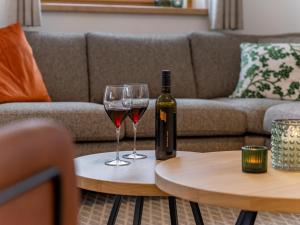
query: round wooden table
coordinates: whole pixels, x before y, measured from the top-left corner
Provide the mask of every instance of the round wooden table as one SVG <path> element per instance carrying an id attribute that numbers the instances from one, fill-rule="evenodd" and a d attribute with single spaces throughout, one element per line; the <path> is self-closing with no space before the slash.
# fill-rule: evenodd
<path id="1" fill-rule="evenodd" d="M 131 160 L 131 164 L 127 166 L 114 167 L 105 165 L 105 161 L 115 158 L 115 152 L 111 152 L 88 155 L 76 158 L 75 163 L 78 187 L 82 189 L 98 192 L 112 194 L 116 195 L 114 203 L 108 222 L 111 225 L 115 223 L 121 202 L 121 196 L 128 195 L 133 196 L 137 196 L 133 224 L 135 225 L 141 223 L 143 204 L 143 196 L 168 196 L 169 202 L 171 220 L 171 224 L 177 224 L 176 199 L 162 191 L 155 185 L 155 166 L 162 161 L 156 161 L 154 149 L 150 151 L 139 151 L 139 152 L 148 156 L 146 159 L 135 160 Z M 177 155 L 179 158 L 188 157 L 194 157 L 200 153 L 186 152 L 177 151 Z M 195 219 L 198 217 L 197 213 L 199 210 L 198 204 L 192 202 L 191 204 Z M 123 151 L 119 153 L 121 156 L 131 152 Z"/>
<path id="2" fill-rule="evenodd" d="M 257 211 L 263 211 L 300 213 L 300 172 L 290 172 L 274 169 L 271 167 L 271 156 L 269 151 L 268 169 L 268 173 L 258 174 L 243 173 L 241 166 L 241 151 L 232 151 L 228 152 L 205 153 L 196 155 L 192 157 L 176 158 L 160 163 L 156 168 L 156 185 L 162 190 L 174 196 L 182 198 L 190 201 L 216 205 L 226 207 L 238 208 L 243 209 L 236 223 L 245 225 L 254 223 L 256 217 Z"/>

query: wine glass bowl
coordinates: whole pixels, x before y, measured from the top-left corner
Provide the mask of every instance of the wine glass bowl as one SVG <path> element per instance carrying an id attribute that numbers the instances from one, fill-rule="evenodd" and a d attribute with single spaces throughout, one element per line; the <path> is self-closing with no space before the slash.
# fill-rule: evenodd
<path id="1" fill-rule="evenodd" d="M 130 87 L 121 85 L 108 85 L 110 86 L 106 86 L 104 97 L 104 101 L 103 102 L 105 110 L 107 114 L 115 126 L 116 130 L 117 147 L 116 148 L 116 159 L 105 162 L 106 165 L 113 166 L 125 166 L 130 164 L 130 162 L 120 159 L 119 154 L 119 143 L 120 131 L 122 123 L 128 115 L 129 111 L 130 111 L 132 102 L 131 99 L 131 93 Z"/>
<path id="2" fill-rule="evenodd" d="M 146 155 L 141 154 L 137 153 L 136 148 L 136 139 L 137 127 L 149 104 L 149 92 L 148 85 L 146 84 L 127 84 L 125 85 L 129 87 L 129 91 L 131 91 L 131 95 L 132 99 L 131 104 L 131 108 L 129 112 L 129 117 L 131 120 L 133 125 L 134 137 L 134 142 L 133 151 L 132 153 L 123 155 L 123 158 L 130 159 L 143 159 L 147 157 Z"/>

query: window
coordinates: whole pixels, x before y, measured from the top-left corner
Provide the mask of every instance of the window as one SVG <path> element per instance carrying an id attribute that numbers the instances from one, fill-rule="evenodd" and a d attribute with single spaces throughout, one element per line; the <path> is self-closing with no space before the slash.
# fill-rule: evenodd
<path id="1" fill-rule="evenodd" d="M 207 0 L 184 0 L 186 7 L 182 8 L 168 7 L 161 7 L 155 6 L 155 0 L 42 0 L 42 7 L 43 11 L 75 12 L 106 13 L 121 13 L 144 14 L 168 14 L 191 15 L 208 15 L 207 4 Z"/>
<path id="2" fill-rule="evenodd" d="M 42 0 L 42 2 L 47 3 L 57 3 L 76 4 L 103 4 L 122 5 L 135 5 L 139 6 L 140 5 L 149 6 L 153 6 L 154 4 L 154 0 Z"/>

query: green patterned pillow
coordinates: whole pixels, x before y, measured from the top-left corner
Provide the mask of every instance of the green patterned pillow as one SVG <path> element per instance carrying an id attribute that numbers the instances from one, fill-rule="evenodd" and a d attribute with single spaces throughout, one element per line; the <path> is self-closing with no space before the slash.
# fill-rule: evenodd
<path id="1" fill-rule="evenodd" d="M 258 44 L 254 43 L 241 43 L 241 69 L 239 81 L 237 86 L 231 97 L 248 98 L 266 98 L 277 99 L 296 100 L 300 100 L 300 44 L 293 44 L 277 43 L 279 44 L 262 43 Z"/>

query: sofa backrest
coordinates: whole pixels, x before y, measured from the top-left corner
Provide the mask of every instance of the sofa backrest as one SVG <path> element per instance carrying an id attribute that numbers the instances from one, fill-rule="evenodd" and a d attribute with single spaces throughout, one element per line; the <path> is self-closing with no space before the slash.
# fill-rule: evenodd
<path id="1" fill-rule="evenodd" d="M 49 93 L 53 101 L 71 101 L 88 102 L 89 100 L 88 72 L 87 67 L 86 45 L 85 34 L 54 34 L 35 32 L 26 32 L 27 38 L 33 50 L 34 55 Z"/>
<path id="2" fill-rule="evenodd" d="M 168 69 L 172 71 L 172 92 L 175 97 L 180 98 L 196 98 L 196 89 L 191 60 L 189 41 L 187 37 L 178 35 L 174 36 L 135 36 L 114 35 L 95 33 L 87 34 L 87 44 L 90 79 L 90 94 L 92 102 L 102 102 L 104 93 L 105 86 L 109 84 L 115 84 L 134 83 L 141 82 L 148 83 L 151 98 L 157 98 L 161 91 L 161 70 Z"/>
<path id="3" fill-rule="evenodd" d="M 300 34 L 298 33 L 292 33 L 290 34 L 273 35 L 261 36 L 257 36 L 259 44 L 260 43 L 300 43 Z"/>
<path id="4" fill-rule="evenodd" d="M 26 32 L 27 39 L 32 47 L 37 63 L 42 73 L 46 86 L 53 101 L 102 102 L 105 86 L 109 84 L 116 84 L 144 82 L 149 84 L 150 98 L 156 98 L 160 93 L 161 80 L 160 73 L 162 69 L 170 69 L 172 73 L 172 94 L 178 98 L 201 98 L 205 99 L 229 96 L 234 90 L 239 79 L 240 63 L 240 43 L 245 42 L 300 42 L 300 34 L 292 34 L 265 36 L 253 36 L 229 34 L 213 32 L 201 32 L 188 35 L 134 36 L 93 33 L 85 34 L 67 34 L 36 32 Z"/>
<path id="5" fill-rule="evenodd" d="M 300 34 L 266 35 L 268 36 L 254 35 L 244 35 L 228 33 L 212 32 L 200 32 L 189 35 L 191 47 L 192 60 L 194 69 L 197 91 L 197 98 L 206 98 L 228 97 L 234 91 L 239 78 L 240 68 L 240 44 L 244 42 L 258 42 L 281 43 L 287 42 L 296 43 L 300 43 Z"/>
<path id="6" fill-rule="evenodd" d="M 215 32 L 204 32 L 200 33 L 194 33 L 189 36 L 191 44 L 191 50 L 196 82 L 197 82 L 197 97 L 206 99 L 229 96 L 234 90 L 239 79 L 240 65 L 240 44 L 243 42 L 257 42 L 257 37 L 253 36 L 227 34 Z"/>

